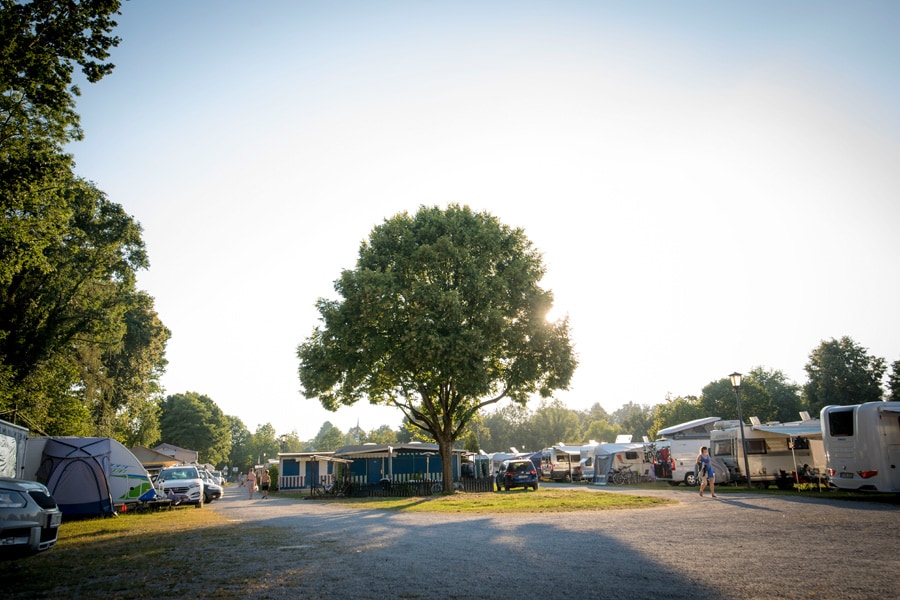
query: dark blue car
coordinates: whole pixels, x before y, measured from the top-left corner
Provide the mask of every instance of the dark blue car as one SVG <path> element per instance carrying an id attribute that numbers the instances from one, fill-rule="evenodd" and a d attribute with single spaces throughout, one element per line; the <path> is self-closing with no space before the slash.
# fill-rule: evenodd
<path id="1" fill-rule="evenodd" d="M 532 461 L 528 459 L 510 459 L 502 462 L 497 474 L 496 481 L 498 491 L 507 490 L 518 487 L 538 489 L 539 485 L 538 473 Z"/>

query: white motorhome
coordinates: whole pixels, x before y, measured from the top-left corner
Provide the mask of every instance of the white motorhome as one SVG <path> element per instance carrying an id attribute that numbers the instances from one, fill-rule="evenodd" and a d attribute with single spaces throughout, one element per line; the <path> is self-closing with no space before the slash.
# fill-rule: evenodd
<path id="1" fill-rule="evenodd" d="M 827 470 L 831 484 L 841 489 L 900 493 L 900 402 L 869 402 L 860 405 L 842 406 L 827 406 L 820 412 Z"/>
<path id="2" fill-rule="evenodd" d="M 695 464 L 701 448 L 710 446 L 710 432 L 720 417 L 705 417 L 665 428 L 657 432 L 657 440 L 655 441 L 656 461 L 654 465 L 655 478 L 662 481 L 666 481 L 671 485 L 676 486 L 682 483 L 689 486 L 696 485 Z"/>
<path id="3" fill-rule="evenodd" d="M 560 445 L 542 449 L 541 454 L 541 478 L 546 480 L 561 481 L 577 481 L 582 478 L 581 467 L 581 446 Z"/>
<path id="4" fill-rule="evenodd" d="M 789 423 L 776 423 L 756 424 L 756 419 L 752 418 L 753 425 L 743 425 L 747 448 L 747 461 L 751 483 L 762 489 L 776 483 L 780 487 L 791 487 L 800 467 L 807 464 L 814 472 L 825 473 L 825 460 L 820 419 L 810 419 Z M 722 461 L 728 470 L 728 478 L 733 481 L 746 482 L 744 454 L 741 450 L 742 444 L 739 421 L 718 421 L 710 433 L 710 452 L 712 456 Z"/>

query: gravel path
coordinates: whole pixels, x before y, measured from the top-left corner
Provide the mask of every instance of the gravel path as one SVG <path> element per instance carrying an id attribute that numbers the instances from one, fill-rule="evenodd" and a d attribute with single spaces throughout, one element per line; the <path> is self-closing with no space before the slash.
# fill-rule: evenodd
<path id="1" fill-rule="evenodd" d="M 812 492 L 796 497 L 758 495 L 741 491 L 719 495 L 719 499 L 700 498 L 693 488 L 627 492 L 591 486 L 598 493 L 636 493 L 671 497 L 679 502 L 668 507 L 597 512 L 511 515 L 453 515 L 348 509 L 318 501 L 277 498 L 247 500 L 245 488 L 229 486 L 223 499 L 209 506 L 236 522 L 270 526 L 274 542 L 263 556 L 249 558 L 254 567 L 266 571 L 253 595 L 260 598 L 307 598 L 311 600 L 407 598 L 412 599 L 526 598 L 607 599 L 664 598 L 668 599 L 827 598 L 844 599 L 899 598 L 900 512 L 897 505 L 832 500 Z"/>

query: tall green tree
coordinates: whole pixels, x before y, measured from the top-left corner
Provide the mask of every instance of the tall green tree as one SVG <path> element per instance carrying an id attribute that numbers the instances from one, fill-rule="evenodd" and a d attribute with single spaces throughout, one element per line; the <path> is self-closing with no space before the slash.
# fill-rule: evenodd
<path id="1" fill-rule="evenodd" d="M 834 339 L 822 342 L 811 353 L 805 367 L 808 377 L 808 383 L 803 388 L 806 404 L 811 414 L 818 415 L 822 408 L 829 405 L 850 405 L 882 400 L 883 392 L 881 384 L 886 368 L 886 359 L 870 355 L 867 349 L 858 344 L 847 335 L 838 340 Z"/>
<path id="2" fill-rule="evenodd" d="M 129 404 L 147 401 L 164 366 L 163 351 L 169 335 L 152 310 L 152 298 L 135 290 L 136 271 L 149 266 L 139 225 L 116 204 L 108 201 L 104 194 L 86 182 L 70 178 L 65 193 L 69 217 L 65 236 L 42 249 L 47 265 L 16 269 L 0 288 L 0 357 L 5 368 L 0 386 L 0 406 L 6 414 L 19 415 L 44 429 L 53 429 L 43 392 L 56 388 L 54 402 L 66 398 L 88 404 L 96 419 L 92 424 L 95 434 L 112 435 L 117 429 L 108 421 Z M 110 400 L 115 393 L 120 398 L 105 411 L 92 405 Z M 79 392 L 59 396 L 59 388 Z M 133 414 L 145 413 L 135 404 Z M 138 387 L 134 377 L 144 378 Z"/>
<path id="3" fill-rule="evenodd" d="M 694 396 L 673 397 L 668 394 L 664 402 L 653 407 L 653 423 L 649 433 L 651 439 L 655 440 L 660 430 L 701 418 L 721 415 L 707 413 L 701 405 L 698 398 Z"/>
<path id="4" fill-rule="evenodd" d="M 539 447 L 544 448 L 559 444 L 581 444 L 579 421 L 577 412 L 565 407 L 558 399 L 550 402 L 543 403 L 535 411 L 532 421 L 534 430 L 540 434 Z"/>
<path id="5" fill-rule="evenodd" d="M 591 421 L 580 439 L 585 443 L 592 441 L 611 443 L 617 438 L 617 436 L 623 433 L 621 426 L 609 420 L 609 416 Z"/>
<path id="6" fill-rule="evenodd" d="M 525 406 L 514 403 L 510 403 L 486 414 L 481 417 L 484 427 L 488 431 L 488 435 L 483 439 L 481 446 L 489 451 L 498 452 L 508 452 L 511 447 L 520 448 L 529 442 L 532 414 Z"/>
<path id="7" fill-rule="evenodd" d="M 135 270 L 148 267 L 139 225 L 92 184 L 74 176 L 72 158 L 64 152 L 66 144 L 83 137 L 74 99 L 81 93 L 74 80 L 96 83 L 113 70 L 108 51 L 120 41 L 111 34 L 120 5 L 119 0 L 0 0 L 0 206 L 4 218 L 0 222 L 0 416 L 24 423 L 38 432 L 57 435 L 101 435 L 114 437 L 127 444 L 146 443 L 158 436 L 156 414 L 159 375 L 164 367 L 163 351 L 168 334 L 152 310 L 152 298 L 135 290 Z"/>
<path id="8" fill-rule="evenodd" d="M 343 446 L 347 445 L 347 436 L 338 428 L 327 420 L 321 427 L 315 439 L 315 446 L 314 451 L 323 451 L 321 452 L 333 451 Z"/>
<path id="9" fill-rule="evenodd" d="M 894 361 L 891 365 L 891 371 L 888 380 L 888 392 L 887 399 L 890 401 L 900 401 L 900 361 Z"/>
<path id="10" fill-rule="evenodd" d="M 416 215 L 399 214 L 375 228 L 361 248 L 355 269 L 344 271 L 334 287 L 343 300 L 319 300 L 317 304 L 322 323 L 298 349 L 299 375 L 304 395 L 333 410 L 366 398 L 372 403 L 397 406 L 412 424 L 437 441 L 443 465 L 444 491 L 452 491 L 451 451 L 454 443 L 479 411 L 506 398 L 523 404 L 535 393 L 548 398 L 553 390 L 567 388 L 576 364 L 566 319 L 551 323 L 545 318 L 552 306 L 552 294 L 538 286 L 544 274 L 542 259 L 522 230 L 505 227 L 493 216 L 453 204 L 446 209 L 421 207 Z"/>
<path id="11" fill-rule="evenodd" d="M 72 159 L 62 151 L 65 144 L 83 137 L 74 101 L 81 91 L 73 82 L 74 69 L 78 64 L 86 81 L 95 83 L 111 72 L 114 66 L 106 61 L 110 49 L 118 44 L 118 38 L 111 35 L 120 4 L 119 0 L 82 0 L 75 2 L 56 0 L 0 0 L 0 206 L 5 214 L 0 226 L 0 285 L 8 285 L 14 275 L 22 269 L 52 270 L 52 262 L 43 251 L 57 244 L 66 233 L 70 217 L 65 196 L 66 182 L 71 179 Z"/>
<path id="12" fill-rule="evenodd" d="M 649 436 L 649 432 L 653 425 L 653 418 L 652 411 L 650 407 L 638 405 L 632 402 L 628 402 L 613 413 L 616 423 L 621 427 L 623 434 L 632 436 L 632 442 L 641 442 L 644 436 Z"/>
<path id="13" fill-rule="evenodd" d="M 228 459 L 231 443 L 231 431 L 234 424 L 209 397 L 195 392 L 168 395 L 161 404 L 160 425 L 162 441 L 184 448 L 197 451 L 201 462 L 217 465 Z"/>

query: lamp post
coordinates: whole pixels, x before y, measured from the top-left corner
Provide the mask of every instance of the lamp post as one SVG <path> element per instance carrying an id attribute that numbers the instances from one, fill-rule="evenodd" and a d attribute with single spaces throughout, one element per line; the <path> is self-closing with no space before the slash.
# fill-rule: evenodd
<path id="1" fill-rule="evenodd" d="M 752 488 L 750 472 L 744 430 L 744 424 L 742 414 L 740 398 L 740 388 L 742 380 L 742 373 L 734 372 L 729 376 L 736 396 L 739 421 L 740 425 L 741 444 L 745 471 L 744 471 L 747 482 L 748 488 Z"/>

